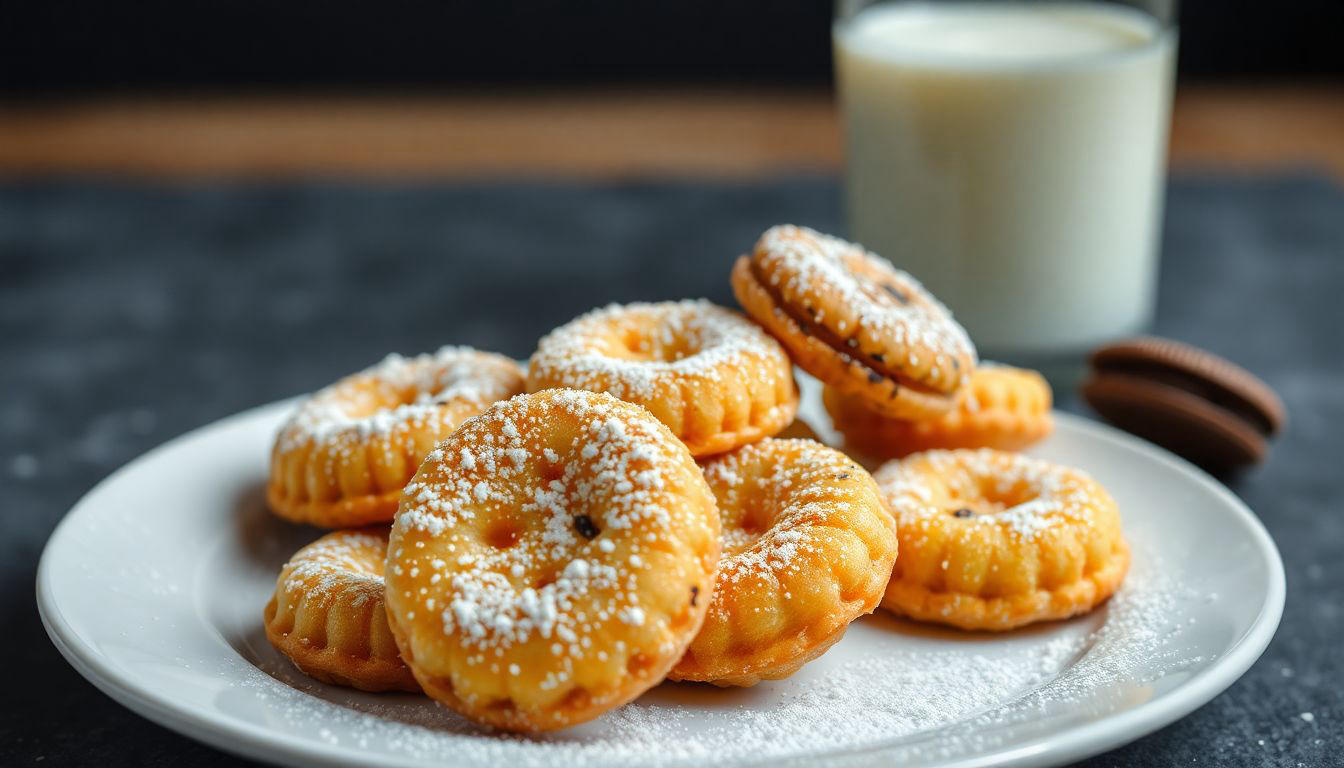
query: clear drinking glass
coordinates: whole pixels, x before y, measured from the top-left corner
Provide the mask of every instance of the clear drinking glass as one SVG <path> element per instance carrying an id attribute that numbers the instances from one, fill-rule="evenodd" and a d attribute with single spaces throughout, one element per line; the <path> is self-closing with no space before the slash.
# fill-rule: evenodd
<path id="1" fill-rule="evenodd" d="M 1042 0 L 840 0 L 834 29 L 837 81 L 847 140 L 846 204 L 850 236 L 916 276 L 953 310 L 986 356 L 1028 362 L 1061 356 L 1074 359 L 1096 343 L 1142 330 L 1152 319 L 1176 42 L 1174 3 L 1159 0 L 1058 2 Z"/>

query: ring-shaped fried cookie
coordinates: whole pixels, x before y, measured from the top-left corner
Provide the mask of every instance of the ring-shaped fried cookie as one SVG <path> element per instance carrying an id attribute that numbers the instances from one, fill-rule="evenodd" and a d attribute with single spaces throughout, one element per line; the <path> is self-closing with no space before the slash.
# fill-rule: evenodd
<path id="1" fill-rule="evenodd" d="M 684 651 L 703 621 L 713 580 L 719 553 L 719 519 L 712 494 L 687 448 L 645 410 L 605 394 L 560 389 L 515 397 L 470 420 L 432 451 L 407 489 L 392 531 L 386 576 L 389 620 L 403 658 L 430 697 L 479 722 L 516 731 L 544 731 L 580 723 L 628 701 L 660 681 Z"/>
<path id="2" fill-rule="evenodd" d="M 709 460 L 702 466 L 719 505 L 723 529 L 723 552 L 706 623 L 670 675 L 670 679 L 704 681 L 723 686 L 751 686 L 763 679 L 785 678 L 838 641 L 852 620 L 875 609 L 887 584 L 897 552 L 895 524 L 872 477 L 843 454 L 809 439 L 768 439 Z"/>
<path id="3" fill-rule="evenodd" d="M 670 428 L 696 457 L 720 453 L 780 432 L 793 420 L 799 400 L 790 359 L 778 342 L 740 314 L 704 301 L 618 304 L 587 313 L 543 337 L 531 361 L 528 376 L 528 391 L 562 387 L 604 392 L 642 406 Z"/>
<path id="4" fill-rule="evenodd" d="M 500 355 L 462 347 L 445 347 L 434 353 L 408 358 L 393 354 L 377 365 L 336 382 L 304 400 L 279 431 L 272 450 L 267 493 L 268 505 L 278 516 L 297 522 L 336 528 L 392 521 L 404 486 L 431 448 L 464 421 L 493 403 L 524 391 L 524 374 L 516 362 Z"/>
<path id="5" fill-rule="evenodd" d="M 897 521 L 901 552 L 881 606 L 899 615 L 968 629 L 1005 630 L 1040 621 L 1065 618 L 1092 610 L 1112 595 L 1127 572 L 1130 556 L 1115 501 L 1102 486 L 1082 471 L 1015 453 L 983 449 L 925 452 L 884 465 L 875 476 Z"/>
<path id="6" fill-rule="evenodd" d="M 269 641 L 304 673 L 321 681 L 369 691 L 417 691 L 421 690 L 400 656 L 385 613 L 383 571 L 388 538 L 387 526 L 330 532 L 301 549 L 285 564 L 277 580 L 275 592 L 264 611 L 264 626 Z"/>
<path id="7" fill-rule="evenodd" d="M 893 418 L 926 419 L 949 411 L 976 362 L 975 349 L 965 332 L 946 309 L 911 276 L 857 245 L 805 228 L 782 224 L 765 231 L 751 254 L 738 258 L 732 272 L 732 287 L 738 301 L 749 315 L 785 345 L 796 363 L 823 382 L 848 395 L 864 398 L 872 410 Z"/>
<path id="8" fill-rule="evenodd" d="M 869 409 L 865 400 L 846 395 L 831 387 L 823 388 L 823 401 L 836 429 L 844 435 L 846 447 L 854 449 L 868 459 L 883 461 L 930 449 L 985 448 L 1019 451 L 1043 439 L 1052 431 L 1052 392 L 1044 378 L 1034 371 L 996 364 L 981 363 L 971 375 L 969 383 L 962 391 L 953 410 L 939 417 L 917 421 L 888 418 Z"/>

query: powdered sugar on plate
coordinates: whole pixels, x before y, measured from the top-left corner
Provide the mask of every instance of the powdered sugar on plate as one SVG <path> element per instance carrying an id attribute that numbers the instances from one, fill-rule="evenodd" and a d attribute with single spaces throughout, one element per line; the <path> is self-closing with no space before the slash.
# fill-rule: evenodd
<path id="1" fill-rule="evenodd" d="M 1077 620 L 1004 635 L 947 632 L 875 615 L 852 625 L 848 635 L 827 654 L 792 677 L 746 689 L 719 689 L 704 685 L 669 683 L 589 724 L 538 738 L 488 732 L 420 697 L 363 695 L 311 682 L 270 653 L 255 662 L 284 685 L 251 667 L 249 676 L 229 671 L 230 684 L 261 698 L 290 729 L 305 731 L 340 747 L 385 753 L 410 763 L 451 761 L 464 765 L 554 766 L 697 765 L 723 761 L 787 761 L 823 752 L 860 752 L 884 748 L 883 760 L 926 760 L 968 754 L 1008 740 L 1045 720 L 1085 720 L 1102 714 L 1093 692 L 1105 686 L 1116 689 L 1115 709 L 1135 697 L 1150 696 L 1154 680 L 1201 660 L 1182 644 L 1183 622 L 1172 621 L 1180 602 L 1201 597 L 1161 576 L 1164 569 L 1140 554 L 1124 589 L 1100 612 Z"/>
<path id="2" fill-rule="evenodd" d="M 283 564 L 318 532 L 281 523 L 264 507 L 264 450 L 294 404 L 280 403 L 189 434 L 119 471 L 82 500 L 52 536 L 38 574 L 38 604 L 57 646 L 85 676 L 144 716 L 222 748 L 278 763 L 340 765 L 527 765 L 886 764 L 1058 763 L 1141 736 L 1171 722 L 1224 689 L 1253 663 L 1273 635 L 1284 602 L 1283 570 L 1272 541 L 1245 506 L 1209 479 L 1129 438 L 1062 413 L 1054 435 L 1032 451 L 1041 457 L 1086 467 L 1113 495 L 1123 512 L 1135 562 L 1118 596 L 1086 617 L 995 635 L 935 630 L 877 615 L 858 620 L 837 645 L 793 676 L 742 691 L 687 684 L 660 685 L 630 704 L 582 726 L 537 739 L 484 732 L 420 696 L 368 694 L 309 681 L 268 644 L 261 616 Z M 804 416 L 824 438 L 836 439 L 817 400 L 818 383 L 800 375 Z M 1332 721 L 1318 708 L 1307 725 L 1294 710 L 1283 715 L 1307 729 Z"/>

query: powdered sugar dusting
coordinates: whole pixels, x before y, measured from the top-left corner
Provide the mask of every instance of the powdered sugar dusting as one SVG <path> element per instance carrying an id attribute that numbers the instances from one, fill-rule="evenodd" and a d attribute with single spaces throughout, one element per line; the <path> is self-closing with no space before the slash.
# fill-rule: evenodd
<path id="1" fill-rule="evenodd" d="M 645 412 L 607 395 L 571 390 L 553 390 L 505 401 L 471 420 L 441 445 L 442 459 L 427 462 L 408 486 L 395 524 L 388 573 L 389 602 L 400 616 L 436 617 L 436 622 L 417 621 L 408 633 L 460 648 L 466 665 L 494 672 L 508 669 L 510 650 L 533 654 L 545 648 L 544 664 L 521 664 L 520 676 L 546 690 L 571 688 L 577 664 L 612 661 L 648 651 L 627 629 L 652 625 L 649 643 L 673 642 L 671 633 L 660 633 L 684 609 L 681 595 L 709 587 L 708 559 L 697 576 L 698 555 L 688 555 L 688 540 L 713 542 L 716 530 L 707 487 L 695 504 L 681 500 L 687 480 L 700 481 L 698 469 L 668 431 Z M 648 579 L 690 580 L 675 591 L 676 613 L 670 616 Z M 455 694 L 469 701 L 474 691 L 458 679 Z"/>
<path id="2" fill-rule="evenodd" d="M 296 553 L 282 573 L 276 595 L 286 595 L 320 603 L 329 600 L 338 592 L 348 597 L 354 596 L 353 603 L 356 607 L 370 601 L 382 601 L 384 583 L 382 574 L 383 556 L 386 546 L 385 538 L 376 534 L 351 531 L 341 531 L 321 538 Z"/>
<path id="3" fill-rule="evenodd" d="M 716 494 L 723 519 L 723 551 L 716 583 L 721 585 L 747 582 L 777 584 L 780 575 L 797 570 L 800 553 L 819 554 L 829 549 L 833 529 L 815 523 L 853 514 L 864 514 L 836 480 L 847 480 L 850 474 L 865 472 L 840 452 L 809 441 L 789 441 L 774 439 L 750 445 L 710 460 L 704 466 L 706 478 Z M 767 508 L 774 514 L 767 520 L 746 520 L 750 509 Z M 755 477 L 761 467 L 770 467 L 765 477 Z M 805 446 L 797 454 L 790 450 L 795 445 Z M 760 497 L 755 502 L 746 497 L 753 495 Z M 721 606 L 716 599 L 711 611 Z"/>
<path id="4" fill-rule="evenodd" d="M 838 353 L 848 358 L 850 350 L 865 356 L 865 363 L 906 374 L 923 369 L 922 384 L 950 392 L 962 384 L 974 366 L 975 348 L 966 332 L 952 317 L 951 313 L 912 276 L 858 245 L 803 227 L 780 225 L 768 229 L 757 242 L 754 256 L 770 283 L 769 289 L 780 293 L 805 309 L 809 321 L 827 328 L 847 343 Z M 813 306 L 820 285 L 828 293 L 832 315 L 828 317 L 824 307 Z M 900 360 L 884 359 L 897 348 L 904 349 Z M 917 350 L 928 350 L 934 359 L 922 359 Z"/>
<path id="5" fill-rule="evenodd" d="M 916 763 L 962 756 L 1016 741 L 1062 722 L 1083 722 L 1144 695 L 1163 676 L 1200 661 L 1182 642 L 1181 604 L 1207 599 L 1160 576 L 1166 568 L 1139 556 L 1127 585 L 1101 612 L 1071 622 L 1009 635 L 981 635 L 930 630 L 879 616 L 860 620 L 832 652 L 790 678 L 731 693 L 694 684 L 667 684 L 590 724 L 540 738 L 489 733 L 419 697 L 377 697 L 337 692 L 347 704 L 339 707 L 259 675 L 242 684 L 250 696 L 265 701 L 285 725 L 337 744 L 430 764 L 449 756 L 462 765 L 556 766 L 701 765 L 713 762 L 782 760 L 825 751 L 853 752 L 884 747 L 883 761 Z M 281 662 L 265 665 L 292 686 L 326 697 L 336 690 L 313 684 Z M 1114 691 L 1114 700 L 1095 697 L 1103 689 Z"/>
<path id="6" fill-rule="evenodd" d="M 399 426 L 441 430 L 454 428 L 462 419 L 481 410 L 496 401 L 517 393 L 521 388 L 521 372 L 512 360 L 465 347 L 446 346 L 434 353 L 407 358 L 393 353 L 376 365 L 317 392 L 305 401 L 282 428 L 278 440 L 279 450 L 290 450 L 310 441 L 330 441 L 340 445 L 352 445 L 376 436 L 387 436 Z"/>
<path id="7" fill-rule="evenodd" d="M 608 392 L 622 399 L 645 400 L 656 396 L 675 379 L 689 379 L 720 383 L 725 371 L 755 370 L 763 365 L 788 377 L 792 365 L 781 346 L 758 326 L 737 314 L 702 299 L 675 302 L 616 304 L 594 310 L 547 334 L 541 341 L 531 363 L 533 378 L 576 388 Z"/>
<path id="8" fill-rule="evenodd" d="M 960 521 L 964 526 L 997 526 L 1023 539 L 1038 539 L 1043 533 L 1060 526 L 1095 526 L 1097 510 L 1114 506 L 1086 473 L 1037 458 L 987 449 L 973 450 L 932 450 L 886 464 L 874 474 L 901 526 L 919 528 L 955 512 L 948 502 L 967 503 L 972 499 L 979 500 Z"/>

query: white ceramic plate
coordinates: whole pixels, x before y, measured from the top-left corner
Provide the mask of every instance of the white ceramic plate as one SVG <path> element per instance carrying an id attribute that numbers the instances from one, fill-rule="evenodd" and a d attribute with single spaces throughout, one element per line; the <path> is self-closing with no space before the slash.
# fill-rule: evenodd
<path id="1" fill-rule="evenodd" d="M 955 766 L 1060 764 L 1123 744 L 1181 717 L 1229 686 L 1258 658 L 1277 628 L 1284 600 L 1284 570 L 1274 544 L 1253 514 L 1229 492 L 1184 462 L 1121 433 L 1065 414 L 1057 414 L 1057 432 L 1034 453 L 1088 469 L 1114 493 L 1136 556 L 1127 584 L 1105 608 L 1080 618 L 1001 635 L 944 631 L 876 615 L 857 621 L 838 645 L 790 679 L 732 691 L 690 684 L 666 684 L 590 724 L 539 739 L 488 734 L 418 696 L 365 694 L 312 682 L 295 671 L 266 641 L 260 616 L 282 562 L 319 531 L 284 524 L 264 509 L 262 486 L 272 434 L 293 403 L 277 403 L 234 416 L 176 439 L 131 463 L 97 486 L 65 518 L 47 545 L 38 574 L 38 604 L 52 641 L 76 669 L 114 699 L 163 725 L 232 752 L 281 763 L 333 765 L 528 765 L 890 764 L 896 761 Z M 805 382 L 804 414 L 829 439 L 813 382 Z"/>

